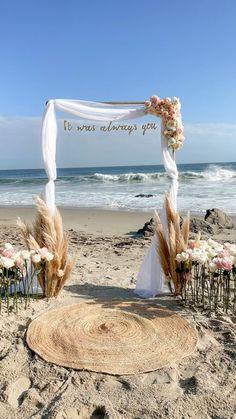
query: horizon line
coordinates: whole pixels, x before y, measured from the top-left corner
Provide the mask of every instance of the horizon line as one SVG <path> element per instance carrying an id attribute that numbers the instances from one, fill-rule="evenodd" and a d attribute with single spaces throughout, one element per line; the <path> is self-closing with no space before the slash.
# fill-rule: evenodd
<path id="1" fill-rule="evenodd" d="M 111 168 L 132 167 L 141 167 L 160 166 L 164 166 L 164 164 L 163 163 L 160 163 L 156 164 L 145 164 L 115 165 L 95 166 L 79 166 L 61 167 L 57 167 L 57 170 L 74 169 L 84 169 L 105 168 Z M 182 165 L 213 164 L 231 164 L 236 163 L 236 161 L 205 161 L 207 162 L 202 162 L 182 163 L 178 163 L 177 166 L 178 168 L 178 165 Z M 0 169 L 0 172 L 7 171 L 28 170 L 26 171 L 41 170 L 45 170 L 45 168 L 44 167 L 40 167 L 38 168 L 18 168 Z"/>

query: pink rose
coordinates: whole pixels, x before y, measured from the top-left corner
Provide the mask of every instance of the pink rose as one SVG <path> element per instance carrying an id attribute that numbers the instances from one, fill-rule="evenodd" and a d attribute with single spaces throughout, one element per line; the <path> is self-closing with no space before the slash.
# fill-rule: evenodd
<path id="1" fill-rule="evenodd" d="M 233 265 L 231 260 L 227 258 L 220 258 L 218 257 L 213 260 L 213 261 L 216 265 L 218 269 L 222 269 L 230 271 L 232 269 Z"/>
<path id="2" fill-rule="evenodd" d="M 11 258 L 13 254 L 13 251 L 9 249 L 6 249 L 2 250 L 2 256 L 9 258 Z"/>
<path id="3" fill-rule="evenodd" d="M 15 262 L 16 267 L 21 270 L 23 270 L 24 264 L 22 260 L 23 259 L 17 259 Z"/>
<path id="4" fill-rule="evenodd" d="M 151 101 L 151 105 L 155 107 L 158 103 L 159 101 L 160 103 L 160 98 L 157 96 L 152 96 L 150 100 Z"/>
<path id="5" fill-rule="evenodd" d="M 217 257 L 222 258 L 230 256 L 229 255 L 228 251 L 225 249 L 226 250 L 222 250 L 222 251 L 218 253 Z"/>
<path id="6" fill-rule="evenodd" d="M 188 243 L 188 245 L 190 249 L 194 249 L 195 247 L 195 240 L 189 240 Z"/>
<path id="7" fill-rule="evenodd" d="M 42 247 L 44 248 L 39 249 L 39 254 L 40 254 L 42 258 L 46 258 L 45 257 L 48 252 L 48 249 L 46 247 Z"/>
<path id="8" fill-rule="evenodd" d="M 223 266 L 225 270 L 229 271 L 231 270 L 233 266 L 232 261 L 227 259 L 228 260 L 223 260 Z"/>

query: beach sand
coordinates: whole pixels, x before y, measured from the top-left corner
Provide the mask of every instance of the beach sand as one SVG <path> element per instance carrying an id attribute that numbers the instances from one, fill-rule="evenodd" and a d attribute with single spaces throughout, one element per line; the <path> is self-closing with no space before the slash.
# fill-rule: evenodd
<path id="1" fill-rule="evenodd" d="M 233 419 L 236 405 L 235 348 L 236 337 L 235 326 L 236 319 L 225 315 L 210 318 L 195 309 L 191 310 L 183 307 L 172 296 L 160 297 L 153 299 L 157 303 L 177 311 L 192 323 L 198 333 L 199 340 L 196 351 L 190 356 L 177 363 L 156 371 L 139 375 L 115 376 L 85 371 L 76 371 L 47 363 L 29 349 L 25 342 L 25 332 L 30 321 L 36 316 L 50 308 L 82 301 L 91 298 L 97 300 L 116 297 L 125 299 L 136 298 L 133 293 L 137 273 L 144 256 L 150 244 L 150 238 L 135 237 L 134 233 L 153 215 L 144 213 L 62 209 L 64 226 L 69 235 L 71 252 L 77 255 L 77 264 L 72 276 L 57 300 L 34 300 L 27 310 L 21 310 L 18 315 L 11 313 L 8 317 L 4 311 L 0 317 L 0 384 L 1 388 L 0 409 L 0 418 L 25 418 L 83 419 L 92 418 L 128 419 L 135 418 L 208 419 L 212 418 Z M 36 210 L 23 208 L 0 208 L 0 242 L 8 241 L 18 246 L 20 238 L 14 223 L 18 215 L 30 223 Z M 236 232 L 229 230 L 215 237 L 232 241 Z"/>

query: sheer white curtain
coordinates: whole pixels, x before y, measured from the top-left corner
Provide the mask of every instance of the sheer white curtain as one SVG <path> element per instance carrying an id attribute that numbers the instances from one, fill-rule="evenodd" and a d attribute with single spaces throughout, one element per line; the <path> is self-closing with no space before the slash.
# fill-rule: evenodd
<path id="1" fill-rule="evenodd" d="M 152 241 L 147 253 L 140 268 L 137 278 L 135 293 L 145 298 L 151 297 L 169 291 L 168 287 L 165 283 L 165 278 L 161 268 L 156 248 L 157 244 L 156 234 L 152 239 Z M 171 180 L 169 192 L 170 198 L 174 209 L 177 209 L 178 178 L 178 172 L 174 157 L 172 157 L 167 147 L 167 143 L 163 135 L 161 138 L 161 144 L 163 160 L 166 172 Z M 167 234 L 168 229 L 167 227 L 166 214 L 163 207 L 160 216 L 164 229 L 165 236 Z"/>
<path id="2" fill-rule="evenodd" d="M 43 116 L 42 129 L 42 151 L 45 168 L 48 178 L 48 182 L 45 188 L 45 198 L 48 207 L 53 214 L 55 207 L 55 186 L 54 182 L 57 178 L 56 159 L 56 150 L 57 126 L 55 110 L 57 109 L 64 112 L 68 112 L 80 118 L 92 121 L 114 121 L 127 120 L 141 117 L 146 114 L 144 105 L 114 105 L 78 100 L 69 100 L 55 99 L 48 102 Z M 145 297 L 153 296 L 159 292 L 163 292 L 164 287 L 159 260 L 156 254 L 155 243 L 155 237 L 146 256 L 139 271 L 137 284 L 135 292 L 139 295 Z M 176 165 L 167 147 L 166 141 L 162 137 L 162 155 L 165 168 L 167 174 L 171 180 L 170 194 L 174 207 L 176 207 L 176 202 L 178 186 L 178 173 Z"/>

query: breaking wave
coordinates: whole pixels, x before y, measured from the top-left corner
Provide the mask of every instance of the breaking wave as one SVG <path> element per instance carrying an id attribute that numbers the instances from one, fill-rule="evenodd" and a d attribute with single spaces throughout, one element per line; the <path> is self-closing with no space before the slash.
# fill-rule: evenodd
<path id="1" fill-rule="evenodd" d="M 94 173 L 86 175 L 64 176 L 58 176 L 57 183 L 62 184 L 67 183 L 76 184 L 81 182 L 92 183 L 128 183 L 126 184 L 135 183 L 157 183 L 162 180 L 166 180 L 167 176 L 165 173 L 160 171 L 161 172 L 153 172 L 149 173 L 141 172 L 134 172 L 115 174 Z M 212 165 L 210 165 L 204 170 L 195 171 L 187 170 L 179 172 L 179 179 L 183 181 L 196 181 L 205 180 L 209 182 L 227 180 L 236 178 L 236 170 Z M 46 181 L 46 176 L 36 177 L 18 178 L 10 177 L 11 178 L 4 177 L 0 178 L 0 184 L 17 186 L 24 185 L 43 185 Z"/>

